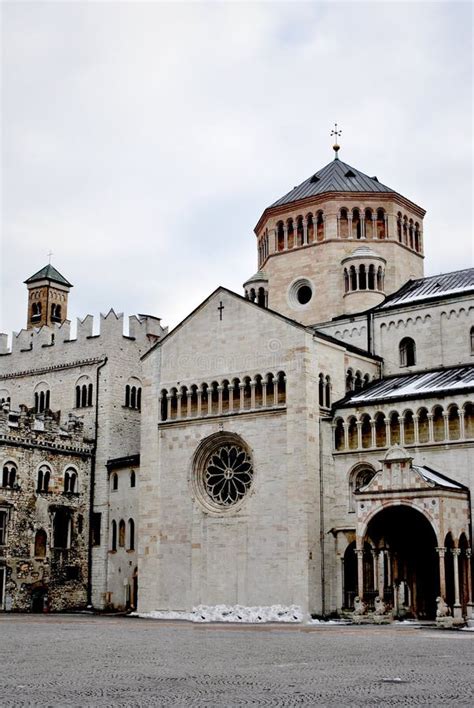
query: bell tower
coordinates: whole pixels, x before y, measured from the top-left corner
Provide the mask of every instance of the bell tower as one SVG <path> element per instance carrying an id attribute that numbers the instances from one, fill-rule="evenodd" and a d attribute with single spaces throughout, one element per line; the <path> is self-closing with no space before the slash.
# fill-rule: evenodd
<path id="1" fill-rule="evenodd" d="M 50 263 L 25 281 L 28 291 L 27 329 L 56 324 L 62 324 L 67 318 L 68 294 L 72 286 Z"/>
<path id="2" fill-rule="evenodd" d="M 255 228 L 258 251 L 258 273 L 244 284 L 246 297 L 265 307 L 275 310 L 306 325 L 322 323 L 340 315 L 362 312 L 376 306 L 410 279 L 423 277 L 423 219 L 426 211 L 393 189 L 339 159 L 340 146 L 336 143 L 333 147 L 335 155 L 333 160 L 265 209 Z M 340 133 L 335 127 L 336 141 Z"/>

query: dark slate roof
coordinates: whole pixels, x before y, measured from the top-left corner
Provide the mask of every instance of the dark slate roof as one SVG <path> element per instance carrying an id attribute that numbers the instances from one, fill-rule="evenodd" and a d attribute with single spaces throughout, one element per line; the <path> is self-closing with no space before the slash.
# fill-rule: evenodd
<path id="1" fill-rule="evenodd" d="M 410 280 L 396 292 L 386 298 L 385 301 L 375 308 L 376 311 L 382 310 L 397 306 L 401 306 L 428 299 L 436 299 L 440 297 L 454 295 L 474 290 L 474 268 L 471 268 L 433 276 L 414 280 Z"/>
<path id="2" fill-rule="evenodd" d="M 68 287 L 73 287 L 50 263 L 40 270 L 25 281 L 23 281 L 27 284 L 46 279 L 54 282 L 59 283 Z"/>
<path id="3" fill-rule="evenodd" d="M 370 177 L 338 159 L 335 159 L 271 205 L 271 207 L 279 206 L 317 195 L 329 192 L 367 192 L 391 193 L 395 191 L 378 181 L 377 177 Z"/>
<path id="4" fill-rule="evenodd" d="M 335 404 L 334 408 L 365 405 L 381 401 L 397 400 L 424 397 L 445 392 L 454 393 L 466 390 L 474 390 L 474 365 L 465 365 L 416 373 L 393 376 L 375 382 L 366 388 L 352 394 L 338 404 Z"/>

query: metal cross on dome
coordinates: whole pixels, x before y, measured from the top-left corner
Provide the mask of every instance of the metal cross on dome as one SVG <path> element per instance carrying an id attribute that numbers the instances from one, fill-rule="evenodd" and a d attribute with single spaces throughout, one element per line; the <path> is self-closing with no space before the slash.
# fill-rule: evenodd
<path id="1" fill-rule="evenodd" d="M 49 260 L 49 264 L 51 264 L 51 258 L 53 254 L 54 253 L 50 250 L 47 255 Z"/>
<path id="2" fill-rule="evenodd" d="M 338 157 L 338 152 L 340 148 L 340 147 L 338 143 L 338 137 L 340 137 L 342 133 L 342 130 L 338 129 L 338 124 L 336 123 L 334 124 L 334 128 L 331 132 L 330 135 L 335 137 L 335 142 L 333 146 L 333 148 L 335 152 L 335 158 L 337 161 Z"/>

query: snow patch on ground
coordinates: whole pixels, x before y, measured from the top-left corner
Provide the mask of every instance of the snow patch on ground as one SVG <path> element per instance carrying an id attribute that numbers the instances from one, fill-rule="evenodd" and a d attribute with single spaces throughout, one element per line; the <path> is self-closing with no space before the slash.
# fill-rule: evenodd
<path id="1" fill-rule="evenodd" d="M 199 623 L 214 622 L 253 623 L 267 623 L 271 622 L 288 623 L 302 623 L 306 618 L 300 606 L 293 605 L 286 607 L 280 605 L 255 607 L 233 606 L 222 605 L 210 606 L 199 605 L 190 612 L 162 611 L 154 611 L 147 613 L 133 613 L 134 616 L 164 620 L 182 620 Z"/>

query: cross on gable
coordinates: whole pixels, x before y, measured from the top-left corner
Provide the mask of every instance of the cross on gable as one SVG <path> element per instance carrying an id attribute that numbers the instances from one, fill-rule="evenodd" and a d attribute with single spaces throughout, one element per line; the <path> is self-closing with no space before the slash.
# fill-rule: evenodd
<path id="1" fill-rule="evenodd" d="M 222 315 L 224 308 L 224 306 L 221 300 L 218 308 L 217 308 L 219 312 L 220 319 L 222 322 Z"/>

